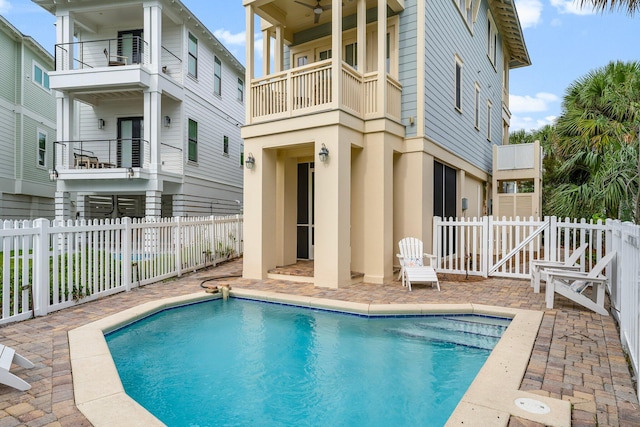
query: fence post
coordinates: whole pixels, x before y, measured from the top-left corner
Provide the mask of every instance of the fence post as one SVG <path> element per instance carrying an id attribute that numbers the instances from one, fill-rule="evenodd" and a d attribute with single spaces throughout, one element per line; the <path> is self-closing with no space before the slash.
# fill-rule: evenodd
<path id="1" fill-rule="evenodd" d="M 545 253 L 545 259 L 552 261 L 557 261 L 557 250 L 556 252 L 558 235 L 557 217 L 551 216 L 549 219 L 549 246 L 548 250 L 549 252 L 547 256 Z M 545 250 L 547 249 L 545 246 Z"/>
<path id="2" fill-rule="evenodd" d="M 217 264 L 216 247 L 215 236 L 216 238 L 216 233 L 215 229 L 216 227 L 215 216 L 211 214 L 211 219 L 210 248 L 210 255 L 214 268 Z"/>
<path id="3" fill-rule="evenodd" d="M 236 213 L 236 224 L 235 243 L 235 247 L 236 257 L 238 257 L 240 253 L 240 215 Z"/>
<path id="4" fill-rule="evenodd" d="M 38 232 L 35 236 L 35 241 L 33 247 L 33 280 L 32 289 L 34 316 L 43 316 L 48 314 L 50 290 L 49 259 L 49 220 L 42 218 L 34 220 L 34 228 L 38 228 Z"/>
<path id="5" fill-rule="evenodd" d="M 493 250 L 494 246 L 493 227 L 493 216 L 484 216 L 482 225 L 483 229 L 483 234 L 485 238 L 483 242 L 482 255 L 483 256 L 481 268 L 482 268 L 482 276 L 486 278 L 488 277 L 488 272 L 493 261 Z"/>
<path id="6" fill-rule="evenodd" d="M 127 292 L 131 290 L 132 278 L 132 264 L 133 260 L 132 255 L 132 236 L 131 217 L 125 217 L 121 219 L 124 226 L 123 231 L 123 235 L 121 239 L 122 249 L 121 253 L 123 266 L 123 284 Z"/>
<path id="7" fill-rule="evenodd" d="M 182 265 L 181 242 L 182 237 L 181 222 L 181 217 L 176 217 L 175 237 L 174 241 L 174 245 L 176 264 L 176 269 L 177 277 L 181 277 L 182 273 Z"/>
<path id="8" fill-rule="evenodd" d="M 439 234 L 441 218 L 437 216 L 433 218 L 432 245 L 432 252 L 436 257 L 436 268 L 440 267 L 440 252 L 439 248 L 441 247 L 439 243 L 440 241 L 440 234 Z"/>

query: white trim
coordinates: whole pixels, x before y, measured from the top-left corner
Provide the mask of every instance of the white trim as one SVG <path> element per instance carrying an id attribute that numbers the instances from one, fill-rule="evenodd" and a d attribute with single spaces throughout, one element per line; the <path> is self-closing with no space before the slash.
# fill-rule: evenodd
<path id="1" fill-rule="evenodd" d="M 36 167 L 43 169 L 47 169 L 49 163 L 47 160 L 49 150 L 48 149 L 48 142 L 49 136 L 47 131 L 41 128 L 37 127 L 36 130 Z M 45 137 L 44 160 L 44 164 L 40 164 L 40 137 L 41 133 Z"/>
<path id="2" fill-rule="evenodd" d="M 463 61 L 458 54 L 454 54 L 454 83 L 453 87 L 454 91 L 454 107 L 458 112 L 463 113 L 463 98 L 464 74 L 463 70 L 464 66 L 464 62 Z M 458 68 L 460 71 L 460 76 L 458 80 Z M 459 106 L 458 103 L 458 94 L 460 99 L 459 100 Z"/>
<path id="3" fill-rule="evenodd" d="M 45 75 L 47 80 L 49 80 L 49 71 L 38 62 L 34 59 L 32 60 L 31 75 L 31 81 L 37 86 L 41 89 L 50 94 L 52 90 L 44 85 Z M 38 82 L 35 77 L 36 71 L 36 67 L 41 71 L 42 75 L 42 82 Z"/>

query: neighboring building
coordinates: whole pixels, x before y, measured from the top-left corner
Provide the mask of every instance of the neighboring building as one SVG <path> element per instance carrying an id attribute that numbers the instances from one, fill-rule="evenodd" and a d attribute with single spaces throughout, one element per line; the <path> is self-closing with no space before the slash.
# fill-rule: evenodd
<path id="1" fill-rule="evenodd" d="M 493 216 L 500 218 L 504 217 L 511 218 L 527 218 L 531 217 L 538 218 L 542 216 L 542 152 L 539 140 L 533 143 L 493 146 L 493 161 L 494 165 L 493 184 L 494 191 L 493 202 Z"/>
<path id="2" fill-rule="evenodd" d="M 53 174 L 57 178 L 56 201 L 56 218 L 74 217 L 74 200 L 78 218 L 198 216 L 239 213 L 241 208 L 243 148 L 240 132 L 244 119 L 244 68 L 201 22 L 178 0 L 146 0 L 61 2 L 53 0 L 33 0 L 56 16 L 55 71 L 50 74 L 50 86 L 60 92 L 57 101 L 58 127 Z"/>
<path id="3" fill-rule="evenodd" d="M 54 61 L 52 55 L 32 38 L 23 34 L 7 21 L 4 17 L 0 16 L 0 143 L 2 155 L 0 159 L 0 220 L 9 219 L 18 219 L 53 218 L 55 185 L 49 180 L 49 172 L 53 159 L 53 143 L 56 137 L 56 108 L 55 93 L 49 87 L 49 73 L 53 68 Z"/>
<path id="4" fill-rule="evenodd" d="M 254 160 L 245 172 L 245 229 L 244 277 L 264 279 L 275 266 L 295 263 L 297 259 L 314 259 L 314 285 L 334 287 L 353 282 L 352 272 L 363 273 L 358 280 L 377 284 L 392 279 L 398 240 L 408 235 L 423 239 L 426 251 L 431 251 L 433 216 L 479 216 L 485 213 L 491 196 L 492 146 L 507 141 L 509 128 L 508 77 L 510 69 L 531 64 L 513 0 L 436 0 L 428 2 L 421 0 L 245 0 L 247 28 L 251 29 L 259 16 L 264 37 L 262 58 L 275 58 L 262 66 L 262 77 L 256 79 L 253 33 L 247 30 L 247 98 L 246 125 L 242 130 L 247 156 Z"/>

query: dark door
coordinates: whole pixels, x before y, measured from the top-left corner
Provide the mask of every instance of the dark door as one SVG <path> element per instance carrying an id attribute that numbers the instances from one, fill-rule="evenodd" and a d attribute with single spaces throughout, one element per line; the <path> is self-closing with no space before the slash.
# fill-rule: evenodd
<path id="1" fill-rule="evenodd" d="M 143 53 L 143 29 L 136 30 L 122 31 L 118 32 L 118 56 L 127 58 L 126 64 L 138 64 L 142 63 Z"/>
<path id="2" fill-rule="evenodd" d="M 457 206 L 456 205 L 457 183 L 456 179 L 457 175 L 457 171 L 450 167 L 436 161 L 434 164 L 434 194 L 433 215 L 444 218 L 452 217 L 456 217 Z M 444 238 L 442 242 L 442 255 L 448 255 L 455 250 L 455 245 L 451 250 L 448 246 L 449 239 Z"/>
<path id="3" fill-rule="evenodd" d="M 304 163 L 298 164 L 297 216 L 297 259 L 313 259 L 314 239 L 314 162 L 310 163 Z"/>
<path id="4" fill-rule="evenodd" d="M 129 118 L 118 118 L 117 167 L 127 168 L 132 167 L 141 167 L 142 151 L 141 139 L 143 130 L 143 117 L 131 117 Z"/>

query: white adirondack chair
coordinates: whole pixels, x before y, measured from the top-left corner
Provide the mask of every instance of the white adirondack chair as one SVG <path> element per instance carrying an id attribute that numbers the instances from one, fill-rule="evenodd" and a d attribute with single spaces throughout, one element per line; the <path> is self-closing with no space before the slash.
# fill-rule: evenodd
<path id="1" fill-rule="evenodd" d="M 434 268 L 437 260 L 435 255 L 424 253 L 423 248 L 423 242 L 419 239 L 411 237 L 401 239 L 398 245 L 400 253 L 397 256 L 399 260 L 401 269 L 398 278 L 402 278 L 402 282 L 403 286 L 407 286 L 411 292 L 411 282 L 418 283 L 434 283 L 440 291 L 438 279 Z M 429 261 L 427 265 L 425 259 Z"/>
<path id="2" fill-rule="evenodd" d="M 547 281 L 546 269 L 566 270 L 579 271 L 581 266 L 577 264 L 590 244 L 584 243 L 573 251 L 571 255 L 563 262 L 558 261 L 536 260 L 532 260 L 530 264 L 531 281 L 531 285 L 534 289 L 535 294 L 540 292 L 540 281 L 543 280 Z"/>
<path id="3" fill-rule="evenodd" d="M 0 344 L 0 383 L 17 389 L 21 391 L 25 391 L 30 389 L 31 385 L 10 372 L 11 364 L 13 363 L 26 368 L 33 368 L 34 364 L 24 357 L 17 353 L 16 353 L 14 349 Z"/>
<path id="4" fill-rule="evenodd" d="M 605 296 L 605 288 L 609 278 L 601 274 L 615 256 L 617 252 L 613 251 L 603 257 L 588 273 L 578 271 L 556 270 L 551 269 L 547 270 L 547 281 L 545 297 L 547 308 L 552 309 L 554 305 L 555 293 L 558 293 L 579 304 L 602 315 L 608 316 L 608 311 L 604 308 Z M 582 294 L 589 286 L 593 287 L 590 298 Z"/>

